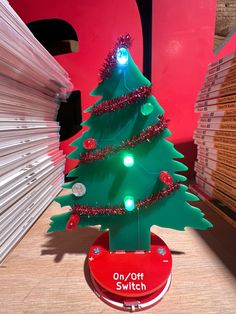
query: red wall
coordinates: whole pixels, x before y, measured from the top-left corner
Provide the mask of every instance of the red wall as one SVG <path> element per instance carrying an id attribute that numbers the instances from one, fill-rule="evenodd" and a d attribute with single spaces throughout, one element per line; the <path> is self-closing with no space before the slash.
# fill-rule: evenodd
<path id="1" fill-rule="evenodd" d="M 196 148 L 193 142 L 193 132 L 197 124 L 197 114 L 194 114 L 194 105 L 195 99 L 203 81 L 208 64 L 211 60 L 213 55 L 213 38 L 215 23 L 215 0 L 193 0 L 189 1 L 183 0 L 174 1 L 170 0 L 153 0 L 153 49 L 152 72 L 152 80 L 154 91 L 160 103 L 166 111 L 166 115 L 170 120 L 169 128 L 172 132 L 172 137 L 169 139 L 176 144 L 176 148 L 182 152 L 185 156 L 184 163 L 190 167 L 189 177 L 193 175 L 193 166 L 196 155 Z"/>
<path id="2" fill-rule="evenodd" d="M 153 0 L 153 20 L 152 81 L 154 94 L 166 112 L 166 116 L 171 119 L 169 127 L 173 134 L 171 139 L 185 156 L 184 163 L 191 168 L 189 175 L 193 175 L 193 164 L 196 157 L 196 148 L 192 141 L 193 132 L 197 124 L 198 115 L 194 113 L 194 102 L 205 76 L 208 63 L 235 50 L 236 36 L 233 36 L 229 42 L 216 57 L 213 53 L 213 44 L 215 24 L 216 0 L 180 0 L 176 1 L 170 0 Z M 81 90 L 83 109 L 95 102 L 94 97 L 90 97 L 89 93 L 97 84 L 98 70 L 101 66 L 107 53 L 111 48 L 119 35 L 129 32 L 134 39 L 131 53 L 138 66 L 142 68 L 142 39 L 141 24 L 136 1 L 112 0 L 88 0 L 84 1 L 74 0 L 61 1 L 49 0 L 36 1 L 28 0 L 10 0 L 11 4 L 26 23 L 39 19 L 56 18 L 64 19 L 74 27 L 79 39 L 80 52 L 76 53 L 63 55 L 55 57 L 70 74 L 75 89 Z M 67 154 L 71 150 L 68 145 L 71 140 L 63 142 L 62 146 Z M 71 162 L 67 164 L 67 171 L 76 164 Z M 87 118 L 84 113 L 83 119 Z"/>
<path id="3" fill-rule="evenodd" d="M 216 0 L 190 0 L 192 1 L 180 0 L 176 1 L 170 0 L 153 0 L 153 48 L 152 71 L 152 80 L 154 93 L 166 112 L 166 116 L 170 118 L 170 122 L 169 127 L 173 134 L 170 139 L 175 145 L 185 156 L 184 163 L 190 167 L 189 178 L 194 174 L 193 170 L 194 162 L 196 158 L 196 147 L 192 141 L 193 132 L 197 125 L 198 115 L 194 113 L 194 105 L 197 94 L 202 84 L 206 74 L 208 64 L 236 50 L 236 35 L 233 35 L 217 55 L 213 54 L 216 8 Z"/>

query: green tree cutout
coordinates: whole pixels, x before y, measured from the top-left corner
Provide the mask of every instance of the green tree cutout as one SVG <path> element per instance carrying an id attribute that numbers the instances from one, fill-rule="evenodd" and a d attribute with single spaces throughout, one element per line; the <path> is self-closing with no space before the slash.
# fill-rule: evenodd
<path id="1" fill-rule="evenodd" d="M 81 227 L 100 225 L 102 230 L 109 229 L 109 241 L 110 251 L 121 250 L 150 250 L 150 228 L 154 225 L 181 230 L 188 226 L 197 229 L 206 229 L 213 226 L 210 222 L 203 218 L 204 214 L 197 208 L 187 202 L 192 201 L 198 201 L 197 197 L 187 191 L 187 187 L 180 183 L 187 179 L 183 176 L 177 173 L 188 169 L 185 165 L 175 160 L 183 157 L 166 138 L 171 134 L 166 127 L 153 137 L 147 132 L 154 124 L 162 123 L 164 111 L 153 95 L 149 94 L 139 98 L 143 88 L 149 89 L 151 84 L 142 74 L 134 62 L 127 48 L 128 46 L 123 37 L 108 56 L 104 71 L 106 76 L 90 94 L 102 96 L 89 110 L 92 116 L 81 125 L 90 127 L 77 139 L 70 145 L 77 147 L 68 157 L 80 160 L 78 166 L 69 173 L 68 177 L 77 177 L 74 181 L 64 185 L 64 188 L 71 189 L 75 183 L 82 183 L 86 188 L 86 193 L 79 198 L 72 193 L 64 196 L 57 197 L 56 201 L 62 206 L 69 206 L 73 209 L 82 207 L 87 209 L 87 214 L 78 212 L 80 217 L 78 224 Z M 63 214 L 51 217 L 51 226 L 48 232 L 64 230 L 75 211 L 73 210 Z M 104 155 L 85 162 L 81 162 L 82 157 L 92 153 L 97 154 L 106 151 Z M 84 149 L 84 142 L 88 139 L 95 139 L 96 147 L 92 150 Z M 160 174 L 164 172 L 169 174 L 173 180 L 173 184 L 166 184 L 160 178 Z M 125 166 L 123 159 L 129 155 L 133 161 L 133 165 Z M 126 202 L 127 196 L 133 198 L 133 207 L 126 209 Z M 163 195 L 153 202 L 148 202 L 152 195 Z M 142 137 L 142 141 L 130 146 L 130 141 Z M 110 215 L 100 209 L 111 209 Z M 122 57 L 121 63 L 117 62 L 117 57 Z M 117 208 L 122 210 L 122 214 L 117 214 Z M 140 136 L 144 131 L 148 138 Z M 100 113 L 95 112 L 99 107 Z M 121 104 L 117 109 L 117 103 Z"/>

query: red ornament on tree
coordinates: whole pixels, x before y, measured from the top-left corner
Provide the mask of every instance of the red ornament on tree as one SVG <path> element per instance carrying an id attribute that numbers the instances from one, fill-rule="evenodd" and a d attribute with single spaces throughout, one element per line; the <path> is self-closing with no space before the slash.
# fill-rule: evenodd
<path id="1" fill-rule="evenodd" d="M 95 139 L 93 138 L 90 138 L 86 139 L 83 143 L 83 147 L 88 150 L 95 149 L 97 145 L 97 143 Z"/>
<path id="2" fill-rule="evenodd" d="M 159 176 L 160 182 L 161 180 L 164 184 L 168 185 L 173 184 L 173 179 L 171 175 L 166 171 L 162 171 Z"/>
<path id="3" fill-rule="evenodd" d="M 78 214 L 72 214 L 69 219 L 66 225 L 66 229 L 70 231 L 74 230 L 76 226 L 80 220 L 80 218 Z"/>

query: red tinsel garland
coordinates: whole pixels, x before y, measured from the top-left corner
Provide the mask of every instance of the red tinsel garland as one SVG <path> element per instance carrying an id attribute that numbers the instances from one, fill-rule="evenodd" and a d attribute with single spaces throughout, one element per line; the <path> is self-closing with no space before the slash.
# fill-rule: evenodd
<path id="1" fill-rule="evenodd" d="M 138 135 L 135 135 L 130 139 L 123 141 L 122 144 L 116 147 L 108 146 L 102 149 L 96 151 L 88 152 L 84 153 L 86 154 L 81 154 L 79 159 L 80 163 L 86 163 L 91 162 L 97 160 L 105 159 L 106 155 L 112 154 L 130 147 L 132 148 L 141 143 L 145 141 L 148 141 L 155 136 L 161 133 L 167 126 L 168 120 L 164 119 L 163 115 L 159 115 L 159 121 L 153 125 L 149 127 Z"/>
<path id="2" fill-rule="evenodd" d="M 122 95 L 121 97 L 108 100 L 102 102 L 96 106 L 91 110 L 91 114 L 101 115 L 108 112 L 113 112 L 121 109 L 127 105 L 130 105 L 142 100 L 150 96 L 151 94 L 151 87 L 147 86 L 144 85 L 125 95 Z"/>
<path id="3" fill-rule="evenodd" d="M 83 205 L 75 204 L 72 209 L 73 214 L 78 214 L 79 216 L 84 215 L 86 215 L 90 217 L 92 216 L 103 215 L 122 215 L 126 213 L 127 213 L 124 206 L 123 205 L 119 206 L 107 207 L 99 206 L 101 207 L 95 207 L 87 205 Z M 135 202 L 135 208 L 140 209 L 140 208 L 149 206 L 156 202 L 164 197 L 166 197 L 172 193 L 179 189 L 179 182 L 170 185 L 168 188 L 164 189 L 157 193 L 153 193 L 150 197 L 148 197 L 145 199 Z"/>
<path id="4" fill-rule="evenodd" d="M 109 52 L 106 58 L 102 68 L 100 70 L 100 78 L 101 82 L 109 78 L 113 70 L 117 64 L 116 55 L 117 50 L 122 47 L 127 49 L 130 48 L 132 42 L 131 37 L 129 34 L 124 35 L 126 36 L 120 36 L 117 41 L 112 51 Z"/>

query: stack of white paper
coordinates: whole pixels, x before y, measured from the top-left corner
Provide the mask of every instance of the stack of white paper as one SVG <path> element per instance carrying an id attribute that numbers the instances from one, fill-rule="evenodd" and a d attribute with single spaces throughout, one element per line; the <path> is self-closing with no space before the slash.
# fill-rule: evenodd
<path id="1" fill-rule="evenodd" d="M 43 47 L 35 38 L 10 6 L 6 0 L 0 0 L 0 180 L 0 263 L 10 250 L 32 225 L 39 216 L 59 192 L 64 179 L 63 173 L 65 157 L 59 149 L 59 126 L 56 120 L 59 99 L 66 100 L 72 87 L 67 73 Z"/>

